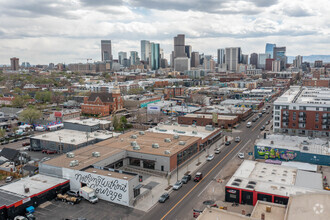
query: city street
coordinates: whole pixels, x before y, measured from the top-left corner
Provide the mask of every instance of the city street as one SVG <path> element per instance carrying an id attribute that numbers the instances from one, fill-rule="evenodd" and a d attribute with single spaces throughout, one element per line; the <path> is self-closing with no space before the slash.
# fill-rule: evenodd
<path id="1" fill-rule="evenodd" d="M 271 120 L 273 114 L 265 114 L 254 123 L 251 128 L 246 128 L 246 123 L 252 120 L 253 116 L 247 121 L 241 124 L 238 129 L 242 132 L 233 133 L 233 136 L 240 136 L 242 140 L 238 143 L 233 142 L 231 145 L 224 147 L 220 155 L 215 157 L 215 159 L 204 165 L 199 171 L 204 174 L 204 178 L 200 182 L 196 183 L 191 181 L 179 190 L 171 193 L 170 195 L 170 199 L 163 204 L 157 204 L 150 212 L 146 213 L 143 219 L 172 219 L 192 219 L 192 210 L 198 202 L 204 202 L 202 201 L 198 201 L 198 196 L 201 192 L 207 188 L 209 183 L 214 180 L 217 175 L 222 168 L 231 160 L 236 157 L 238 152 L 243 151 L 246 147 L 251 146 L 254 142 L 260 135 L 260 127 L 266 123 L 266 121 Z M 248 151 L 252 151 L 252 149 Z"/>

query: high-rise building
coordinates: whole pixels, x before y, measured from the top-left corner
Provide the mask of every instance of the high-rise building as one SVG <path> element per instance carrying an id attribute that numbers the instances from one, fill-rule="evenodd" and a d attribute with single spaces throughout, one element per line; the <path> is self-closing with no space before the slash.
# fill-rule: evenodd
<path id="1" fill-rule="evenodd" d="M 252 53 L 250 56 L 250 64 L 253 65 L 257 68 L 258 66 L 257 67 L 258 63 L 258 54 L 256 53 Z"/>
<path id="2" fill-rule="evenodd" d="M 266 59 L 269 59 L 270 57 L 271 56 L 267 53 L 260 53 L 258 56 L 258 65 L 257 65 L 259 69 L 265 69 L 266 65 Z"/>
<path id="3" fill-rule="evenodd" d="M 301 68 L 303 57 L 299 55 L 298 56 L 297 55 L 293 61 L 293 66 L 297 68 Z"/>
<path id="4" fill-rule="evenodd" d="M 204 64 L 204 69 L 214 71 L 215 69 L 215 63 L 213 59 L 212 55 L 205 55 Z"/>
<path id="5" fill-rule="evenodd" d="M 150 61 L 150 65 L 152 70 L 156 70 L 159 69 L 160 65 L 160 45 L 156 43 L 151 42 L 150 45 L 151 52 Z"/>
<path id="6" fill-rule="evenodd" d="M 186 70 L 190 70 L 190 59 L 187 57 L 178 57 L 174 59 L 174 70 L 180 72 L 184 72 Z"/>
<path id="7" fill-rule="evenodd" d="M 270 58 L 268 58 L 267 60 L 266 58 L 266 63 L 265 70 L 270 71 L 272 71 L 272 67 L 274 59 Z"/>
<path id="8" fill-rule="evenodd" d="M 118 53 L 118 60 L 119 64 L 124 65 L 124 59 L 127 59 L 127 53 L 126 52 L 122 52 L 122 51 Z"/>
<path id="9" fill-rule="evenodd" d="M 146 40 L 141 40 L 141 61 L 149 61 L 150 55 L 150 42 Z"/>
<path id="10" fill-rule="evenodd" d="M 273 60 L 272 63 L 272 72 L 280 72 L 281 68 L 281 61 L 277 60 Z"/>
<path id="11" fill-rule="evenodd" d="M 174 58 L 181 57 L 187 57 L 185 51 L 185 35 L 183 34 L 179 34 L 175 37 L 174 38 Z"/>
<path id="12" fill-rule="evenodd" d="M 273 50 L 275 46 L 276 48 L 276 44 L 273 44 L 267 43 L 265 49 L 265 53 L 270 54 L 270 58 L 274 58 L 273 55 Z"/>
<path id="13" fill-rule="evenodd" d="M 130 51 L 130 65 L 136 65 L 137 63 L 138 58 L 139 60 L 138 56 L 138 52 L 136 51 Z"/>
<path id="14" fill-rule="evenodd" d="M 217 52 L 217 63 L 219 66 L 225 63 L 225 49 L 218 49 Z"/>
<path id="15" fill-rule="evenodd" d="M 101 53 L 102 61 L 108 61 L 112 60 L 112 53 L 111 44 L 111 40 L 101 40 Z"/>
<path id="16" fill-rule="evenodd" d="M 199 52 L 192 52 L 191 57 L 191 67 L 195 67 L 199 66 L 200 62 L 199 57 Z"/>
<path id="17" fill-rule="evenodd" d="M 20 70 L 19 69 L 19 58 L 14 57 L 10 59 L 11 63 L 11 70 L 16 71 Z"/>
<path id="18" fill-rule="evenodd" d="M 323 61 L 321 60 L 315 60 L 314 63 L 314 67 L 319 68 L 317 67 L 322 67 L 323 65 Z"/>
<path id="19" fill-rule="evenodd" d="M 248 64 L 248 55 L 243 55 L 242 53 L 242 58 L 241 63 L 244 64 Z"/>
<path id="20" fill-rule="evenodd" d="M 238 63 L 242 62 L 241 61 L 241 48 L 239 47 L 232 47 L 230 48 L 226 48 L 225 51 L 225 61 L 227 68 L 228 71 L 235 72 L 237 71 Z"/>
<path id="21" fill-rule="evenodd" d="M 281 71 L 286 68 L 287 61 L 286 52 L 286 47 L 274 47 L 273 52 L 273 57 L 275 60 L 279 60 L 281 63 Z"/>
<path id="22" fill-rule="evenodd" d="M 192 48 L 190 45 L 185 45 L 185 52 L 187 57 L 190 58 L 191 58 Z"/>

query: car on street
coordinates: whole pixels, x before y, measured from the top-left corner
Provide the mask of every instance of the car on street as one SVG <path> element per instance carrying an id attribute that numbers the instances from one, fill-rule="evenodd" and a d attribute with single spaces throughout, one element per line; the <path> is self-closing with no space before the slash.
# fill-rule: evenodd
<path id="1" fill-rule="evenodd" d="M 216 154 L 220 154 L 221 151 L 220 148 L 216 148 L 214 152 Z"/>
<path id="2" fill-rule="evenodd" d="M 239 136 L 238 135 L 235 139 L 235 142 L 240 142 L 240 140 L 241 140 Z"/>
<path id="3" fill-rule="evenodd" d="M 47 149 L 46 154 L 56 154 L 58 152 L 55 150 L 48 150 Z"/>
<path id="4" fill-rule="evenodd" d="M 70 190 L 65 193 L 69 195 L 69 196 L 78 197 L 79 197 L 79 191 Z"/>
<path id="5" fill-rule="evenodd" d="M 208 154 L 207 161 L 210 161 L 214 159 L 214 154 L 210 154 L 209 156 Z"/>
<path id="6" fill-rule="evenodd" d="M 269 121 L 270 120 L 266 121 L 266 125 L 267 125 L 271 122 Z"/>
<path id="7" fill-rule="evenodd" d="M 5 182 L 8 183 L 12 181 L 13 180 L 13 176 L 8 176 L 7 178 L 6 176 Z"/>
<path id="8" fill-rule="evenodd" d="M 265 127 L 264 124 L 260 129 L 262 132 L 265 128 Z"/>
<path id="9" fill-rule="evenodd" d="M 238 156 L 240 159 L 244 159 L 244 153 L 240 152 L 239 151 Z"/>
<path id="10" fill-rule="evenodd" d="M 252 122 L 248 122 L 246 125 L 247 128 L 250 128 L 252 126 Z"/>
<path id="11" fill-rule="evenodd" d="M 168 198 L 169 200 L 169 196 L 170 197 L 168 193 L 165 193 L 161 195 L 158 201 L 160 202 L 158 203 L 164 203 Z"/>
<path id="12" fill-rule="evenodd" d="M 29 146 L 31 144 L 29 142 L 26 142 L 22 143 L 23 148 L 25 146 Z"/>
<path id="13" fill-rule="evenodd" d="M 257 120 L 257 118 L 253 118 L 252 121 L 252 122 L 256 122 Z"/>
<path id="14" fill-rule="evenodd" d="M 197 172 L 194 178 L 195 183 L 196 182 L 198 182 L 203 178 L 203 174 L 201 172 Z"/>
<path id="15" fill-rule="evenodd" d="M 173 186 L 173 190 L 177 190 L 181 188 L 183 184 L 181 181 L 177 181 Z"/>
<path id="16" fill-rule="evenodd" d="M 228 141 L 224 144 L 227 146 L 229 146 L 231 143 L 231 141 Z"/>
<path id="17" fill-rule="evenodd" d="M 190 180 L 191 180 L 191 175 L 187 174 L 189 175 L 184 175 L 182 179 L 181 180 L 182 183 L 185 184 Z"/>
<path id="18" fill-rule="evenodd" d="M 261 118 L 263 114 L 262 113 L 258 113 L 258 117 Z"/>

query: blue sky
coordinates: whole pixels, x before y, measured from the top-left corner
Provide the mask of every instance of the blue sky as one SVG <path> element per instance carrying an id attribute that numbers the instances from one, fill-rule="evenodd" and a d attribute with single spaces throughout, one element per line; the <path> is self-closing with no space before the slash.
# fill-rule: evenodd
<path id="1" fill-rule="evenodd" d="M 115 0 L 23 0 L 1 0 L 0 5 L 0 64 L 9 64 L 9 57 L 19 57 L 21 62 L 28 61 L 34 64 L 84 62 L 84 58 L 91 57 L 95 61 L 100 60 L 100 39 L 112 39 L 113 47 L 113 57 L 117 57 L 119 51 L 140 51 L 140 40 L 144 39 L 160 43 L 167 58 L 173 49 L 173 37 L 177 34 L 186 34 L 186 44 L 191 45 L 193 50 L 212 55 L 216 55 L 217 48 L 240 46 L 244 54 L 249 54 L 253 52 L 263 53 L 266 42 L 275 43 L 280 46 L 287 46 L 287 55 L 329 54 L 330 42 L 330 11 L 327 0 L 242 0 L 238 1 L 230 0 Z"/>

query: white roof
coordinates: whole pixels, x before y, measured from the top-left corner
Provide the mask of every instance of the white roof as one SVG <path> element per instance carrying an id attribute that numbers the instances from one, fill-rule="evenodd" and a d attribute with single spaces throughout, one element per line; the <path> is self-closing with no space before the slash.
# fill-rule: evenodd
<path id="1" fill-rule="evenodd" d="M 111 122 L 107 120 L 103 120 L 91 118 L 87 119 L 82 119 L 84 120 L 74 119 L 66 120 L 63 122 L 77 124 L 88 126 L 94 126 L 100 124 L 110 124 Z"/>
<path id="2" fill-rule="evenodd" d="M 317 165 L 313 164 L 306 163 L 300 162 L 290 161 L 288 162 L 282 161 L 281 165 L 291 167 L 296 168 L 300 170 L 310 171 L 315 172 L 317 171 Z"/>

